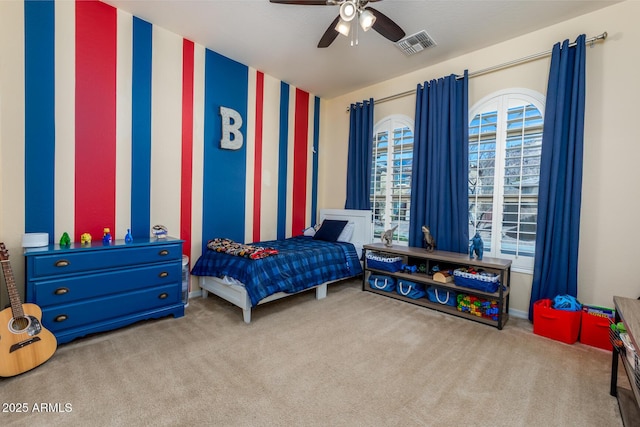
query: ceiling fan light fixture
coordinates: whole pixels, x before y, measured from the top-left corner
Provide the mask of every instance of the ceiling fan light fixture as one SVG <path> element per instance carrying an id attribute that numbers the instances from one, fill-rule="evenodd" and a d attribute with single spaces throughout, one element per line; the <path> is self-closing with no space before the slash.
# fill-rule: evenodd
<path id="1" fill-rule="evenodd" d="M 357 8 L 355 2 L 352 0 L 347 0 L 341 4 L 340 9 L 340 15 L 341 19 L 347 22 L 353 20 L 357 13 Z"/>
<path id="2" fill-rule="evenodd" d="M 334 29 L 344 36 L 348 36 L 350 31 L 350 23 L 345 21 L 341 18 Z"/>
<path id="3" fill-rule="evenodd" d="M 376 16 L 369 10 L 366 9 L 360 13 L 359 21 L 360 25 L 364 31 L 367 31 L 372 28 L 372 27 L 376 20 Z"/>

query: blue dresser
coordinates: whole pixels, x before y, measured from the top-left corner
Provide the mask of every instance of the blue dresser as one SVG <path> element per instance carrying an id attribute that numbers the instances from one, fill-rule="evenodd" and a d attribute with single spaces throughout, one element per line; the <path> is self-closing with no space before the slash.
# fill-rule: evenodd
<path id="1" fill-rule="evenodd" d="M 88 334 L 110 330 L 142 320 L 170 315 L 180 317 L 184 315 L 184 303 L 182 299 L 182 240 L 170 238 L 162 239 L 150 238 L 136 238 L 131 244 L 118 239 L 107 246 L 100 241 L 85 245 L 74 243 L 68 248 L 62 248 L 58 245 L 27 249 L 24 254 L 26 258 L 26 274 L 25 301 L 36 304 L 42 309 L 42 324 L 55 335 L 59 344 L 64 343 Z"/>

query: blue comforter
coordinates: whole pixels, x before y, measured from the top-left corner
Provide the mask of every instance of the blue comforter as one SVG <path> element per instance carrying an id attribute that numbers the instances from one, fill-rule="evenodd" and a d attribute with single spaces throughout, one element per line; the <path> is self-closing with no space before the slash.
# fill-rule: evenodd
<path id="1" fill-rule="evenodd" d="M 283 240 L 266 241 L 254 243 L 254 245 L 278 249 L 278 254 L 261 259 L 254 260 L 206 249 L 193 268 L 191 274 L 198 276 L 231 277 L 243 282 L 254 307 L 261 300 L 277 292 L 294 293 L 326 282 L 355 276 L 363 272 L 354 246 L 350 243 L 342 242 L 328 242 L 303 236 L 299 236 Z"/>

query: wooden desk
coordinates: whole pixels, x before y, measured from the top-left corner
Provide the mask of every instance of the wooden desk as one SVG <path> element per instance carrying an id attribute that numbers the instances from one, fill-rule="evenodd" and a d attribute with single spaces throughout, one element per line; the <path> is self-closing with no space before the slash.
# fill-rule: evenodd
<path id="1" fill-rule="evenodd" d="M 622 417 L 623 422 L 625 426 L 640 426 L 640 366 L 634 370 L 624 354 L 619 354 L 621 353 L 614 344 L 612 355 L 611 386 L 610 394 L 617 397 Z M 616 313 L 616 323 L 622 320 L 637 354 L 640 350 L 640 300 L 615 296 L 614 301 Z M 621 359 L 631 386 L 631 390 L 617 386 L 618 362 Z"/>

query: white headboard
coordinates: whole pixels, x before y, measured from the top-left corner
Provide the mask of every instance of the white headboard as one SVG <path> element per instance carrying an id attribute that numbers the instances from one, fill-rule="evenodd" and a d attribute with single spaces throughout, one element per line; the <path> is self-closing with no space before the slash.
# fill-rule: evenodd
<path id="1" fill-rule="evenodd" d="M 362 254 L 362 245 L 371 243 L 373 239 L 372 220 L 372 212 L 368 210 L 328 209 L 320 209 L 320 215 L 319 222 L 321 222 L 325 219 L 338 220 L 346 220 L 355 224 L 354 232 L 351 241 L 356 248 L 359 258 Z"/>

